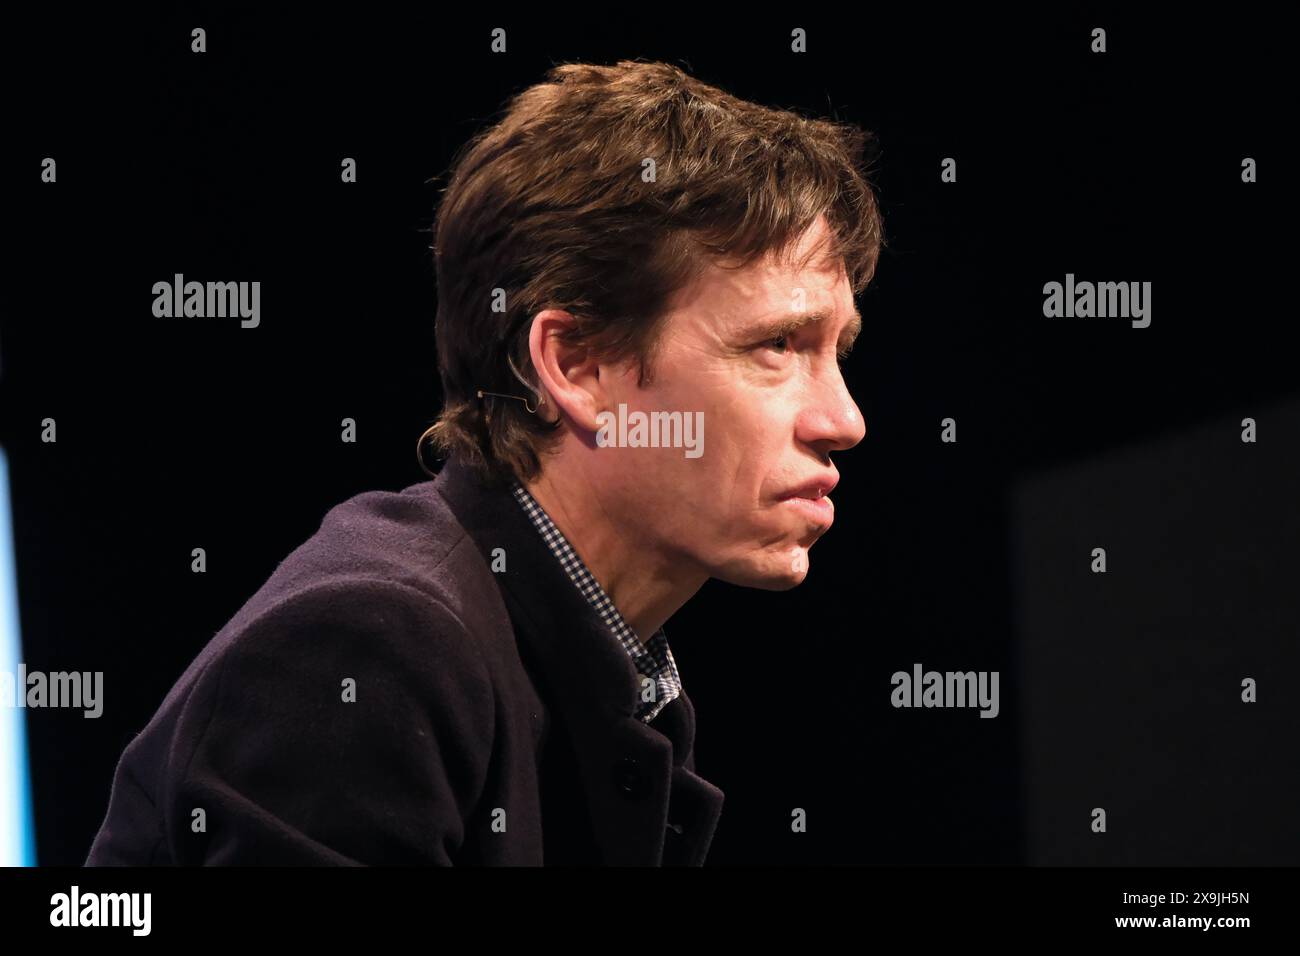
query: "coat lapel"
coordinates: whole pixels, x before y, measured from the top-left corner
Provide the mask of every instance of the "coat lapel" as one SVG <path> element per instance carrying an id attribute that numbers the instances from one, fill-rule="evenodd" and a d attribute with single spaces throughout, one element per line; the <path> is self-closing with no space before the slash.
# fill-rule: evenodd
<path id="1" fill-rule="evenodd" d="M 515 629 L 521 655 L 541 684 L 543 696 L 558 713 L 571 738 L 598 846 L 606 865 L 702 864 L 721 811 L 723 792 L 694 773 L 692 749 L 695 730 L 694 707 L 684 693 L 664 707 L 650 726 L 635 716 L 634 708 L 641 682 L 631 659 L 563 570 L 505 484 L 489 484 L 453 456 L 439 474 L 435 485 L 490 564 L 494 548 L 504 549 L 507 570 L 496 575 Z"/>

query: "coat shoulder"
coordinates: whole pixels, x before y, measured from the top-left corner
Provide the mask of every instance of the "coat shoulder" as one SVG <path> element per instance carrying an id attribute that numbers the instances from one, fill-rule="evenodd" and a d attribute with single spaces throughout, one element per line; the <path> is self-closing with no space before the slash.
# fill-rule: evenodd
<path id="1" fill-rule="evenodd" d="M 298 862 L 443 859 L 463 836 L 463 822 L 482 794 L 497 732 L 497 699 L 516 662 L 508 617 L 487 563 L 439 496 L 425 483 L 402 492 L 366 492 L 329 509 L 316 533 L 281 561 L 272 575 L 193 659 L 143 731 L 126 747 L 115 777 L 108 813 L 88 863 L 147 863 L 166 855 L 176 862 L 252 860 Z M 189 815 L 197 807 L 207 807 L 239 839 L 200 841 L 189 830 Z M 402 768 L 418 768 L 419 787 L 391 777 Z M 413 802 L 395 816 L 396 792 Z M 434 816 L 439 826 L 416 828 L 414 822 Z"/>

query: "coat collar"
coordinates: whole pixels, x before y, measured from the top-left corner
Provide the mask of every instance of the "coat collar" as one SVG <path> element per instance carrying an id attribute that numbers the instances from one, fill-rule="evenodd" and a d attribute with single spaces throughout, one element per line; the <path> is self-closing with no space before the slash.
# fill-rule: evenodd
<path id="1" fill-rule="evenodd" d="M 559 712 L 572 738 L 598 844 L 607 865 L 702 864 L 722 808 L 723 792 L 694 773 L 695 712 L 685 689 L 648 724 L 634 716 L 641 684 L 631 658 L 566 574 L 505 484 L 491 483 L 453 455 L 440 472 L 434 484 L 487 561 L 492 562 L 494 549 L 503 548 L 507 570 L 495 575 L 515 628 L 521 654 L 541 681 L 547 702 Z"/>

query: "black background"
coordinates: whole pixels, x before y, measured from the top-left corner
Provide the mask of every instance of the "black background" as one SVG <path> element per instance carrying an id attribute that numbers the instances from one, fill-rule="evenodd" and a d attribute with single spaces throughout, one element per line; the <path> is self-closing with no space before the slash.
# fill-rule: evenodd
<path id="1" fill-rule="evenodd" d="M 929 13 L 914 20 L 735 13 L 718 20 L 639 7 L 545 18 L 387 15 L 373 8 L 272 13 L 254 6 L 173 9 L 137 23 L 62 15 L 11 24 L 7 167 L 11 246 L 0 349 L 0 439 L 10 458 L 24 651 L 28 669 L 105 672 L 105 715 L 27 710 L 40 863 L 80 864 L 104 814 L 114 763 L 189 661 L 333 505 L 358 492 L 420 482 L 414 442 L 438 411 L 430 228 L 441 173 L 464 140 L 557 61 L 662 58 L 747 99 L 857 122 L 880 136 L 878 184 L 890 245 L 860 306 L 867 324 L 845 374 L 868 423 L 867 440 L 838 457 L 837 525 L 814 549 L 806 584 L 783 594 L 709 584 L 666 627 L 698 719 L 698 769 L 727 794 L 709 863 L 1299 863 L 1295 700 L 1299 383 L 1292 344 L 1294 224 L 1283 135 L 1294 112 L 1279 26 L 1260 19 L 1144 23 L 1102 14 L 1057 19 Z M 891 708 L 889 675 L 917 662 L 928 668 L 1001 671 L 1001 714 Z M 262 323 L 153 318 L 151 285 L 178 272 L 200 280 L 262 281 Z M 1041 286 L 1070 272 L 1083 281 L 1152 281 L 1152 324 L 1043 318 Z M 1108 575 L 1088 572 L 1094 546 L 1108 547 Z M 1260 681 L 1258 704 L 1238 700 L 1243 676 Z M 1089 53 L 1092 27 L 1108 28 L 1108 53 Z M 339 182 L 342 157 L 357 158 L 358 184 Z M 958 444 L 939 442 L 941 418 L 958 420 Z M 1238 441 L 1244 416 L 1258 419 L 1258 444 Z M 207 28 L 208 53 L 190 53 L 191 27 Z M 1089 832 L 1094 806 L 1109 809 L 1108 833 Z M 491 54 L 489 32 L 507 28 L 508 54 Z M 57 158 L 58 184 L 38 180 L 43 157 Z M 788 50 L 794 26 L 808 30 L 808 54 Z M 207 549 L 208 573 L 190 573 L 191 548 Z M 1259 183 L 1240 182 L 1244 156 L 1259 161 Z M 958 183 L 939 181 L 942 158 L 958 159 Z M 791 808 L 808 811 L 808 833 L 790 833 Z M 357 444 L 338 440 L 343 417 L 358 421 Z M 57 419 L 58 443 L 40 442 L 42 418 Z"/>

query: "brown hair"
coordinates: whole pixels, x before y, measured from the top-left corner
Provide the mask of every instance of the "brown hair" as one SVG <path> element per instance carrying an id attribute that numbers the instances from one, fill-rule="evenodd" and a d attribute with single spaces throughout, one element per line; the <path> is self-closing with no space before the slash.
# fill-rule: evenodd
<path id="1" fill-rule="evenodd" d="M 510 368 L 533 383 L 527 333 L 532 317 L 546 308 L 565 309 L 577 320 L 570 338 L 610 361 L 637 360 L 641 384 L 649 380 L 660 321 L 674 295 L 709 261 L 745 264 L 770 251 L 785 249 L 823 214 L 855 294 L 863 290 L 873 276 L 884 238 L 878 203 L 861 164 L 875 137 L 854 125 L 803 117 L 741 100 L 693 78 L 671 64 L 625 61 L 613 66 L 566 64 L 551 69 L 546 80 L 513 97 L 500 121 L 476 135 L 456 156 L 436 219 L 434 245 L 438 299 L 436 337 L 445 405 L 430 435 L 440 453 L 462 456 L 491 477 L 530 480 L 541 470 L 541 453 L 557 439 L 560 425 L 528 412 L 520 400 L 476 396 L 479 389 L 538 400 Z"/>

